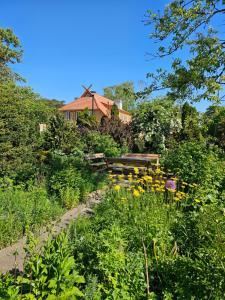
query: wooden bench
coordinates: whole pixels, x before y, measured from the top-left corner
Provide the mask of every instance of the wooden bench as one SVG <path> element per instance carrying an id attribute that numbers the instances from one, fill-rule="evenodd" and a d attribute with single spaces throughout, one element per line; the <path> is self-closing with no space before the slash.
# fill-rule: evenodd
<path id="1" fill-rule="evenodd" d="M 107 166 L 104 153 L 95 153 L 93 154 L 89 154 L 85 156 L 85 158 L 89 163 L 92 169 L 105 169 Z"/>
<path id="2" fill-rule="evenodd" d="M 131 157 L 136 158 L 143 158 L 150 159 L 150 161 L 155 161 L 157 166 L 159 165 L 160 155 L 158 154 L 148 154 L 132 153 L 126 153 L 128 154 L 124 154 L 122 157 L 124 158 L 129 157 L 133 158 Z"/>
<path id="3" fill-rule="evenodd" d="M 106 158 L 106 160 L 107 168 L 113 172 L 114 173 L 121 173 L 126 174 L 133 173 L 135 172 L 135 168 L 138 168 L 140 174 L 144 174 L 147 170 L 149 168 L 151 168 L 151 161 L 149 158 L 139 157 L 141 158 L 131 157 L 114 157 L 110 158 Z"/>

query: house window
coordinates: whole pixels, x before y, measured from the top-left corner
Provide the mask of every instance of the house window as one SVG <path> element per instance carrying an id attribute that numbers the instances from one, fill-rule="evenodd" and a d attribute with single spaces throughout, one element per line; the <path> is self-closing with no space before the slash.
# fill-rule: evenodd
<path id="1" fill-rule="evenodd" d="M 67 120 L 70 120 L 70 112 L 68 110 L 65 114 Z"/>

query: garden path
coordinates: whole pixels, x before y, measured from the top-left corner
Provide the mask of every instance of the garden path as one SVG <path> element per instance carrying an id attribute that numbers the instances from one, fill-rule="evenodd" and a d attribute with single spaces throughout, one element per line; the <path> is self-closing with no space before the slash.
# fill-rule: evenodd
<path id="1" fill-rule="evenodd" d="M 96 204 L 98 204 L 101 200 L 104 192 L 103 190 L 98 190 L 89 194 L 88 198 L 85 204 L 81 204 L 74 208 L 68 211 L 58 220 L 51 223 L 52 231 L 53 234 L 56 235 L 58 234 L 70 224 L 72 220 L 76 219 L 79 215 L 87 215 L 93 212 L 92 211 L 91 207 Z M 1 250 L 0 251 L 0 272 L 5 273 L 8 271 L 16 270 L 23 271 L 23 263 L 26 256 L 25 254 L 24 247 L 26 243 L 26 235 L 17 242 Z M 41 231 L 38 239 L 41 246 L 47 239 L 49 235 L 49 231 L 45 226 Z M 15 253 L 17 253 L 15 260 Z"/>

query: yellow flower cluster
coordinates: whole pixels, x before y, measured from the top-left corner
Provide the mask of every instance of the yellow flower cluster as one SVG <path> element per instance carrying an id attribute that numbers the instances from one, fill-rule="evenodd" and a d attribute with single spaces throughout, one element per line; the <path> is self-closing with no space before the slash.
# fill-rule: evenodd
<path id="1" fill-rule="evenodd" d="M 118 182 L 114 186 L 114 190 L 118 192 L 121 190 L 121 185 L 120 187 L 119 182 L 127 179 L 130 185 L 126 190 L 131 192 L 133 196 L 137 198 L 141 196 L 145 191 L 149 192 L 158 193 L 163 193 L 168 192 L 164 195 L 170 195 L 170 199 L 174 200 L 174 201 L 178 202 L 186 198 L 187 194 L 185 191 L 186 187 L 193 188 L 197 186 L 196 184 L 189 184 L 182 180 L 181 185 L 177 184 L 178 188 L 180 186 L 181 190 L 173 189 L 169 188 L 165 188 L 165 184 L 167 179 L 168 178 L 164 176 L 165 172 L 158 166 L 156 166 L 155 170 L 149 169 L 145 172 L 143 176 L 141 176 L 140 171 L 136 166 L 134 169 L 134 174 L 130 173 L 127 175 L 122 174 L 116 175 L 109 173 L 108 178 L 111 182 Z M 175 177 L 171 179 L 175 182 L 179 180 Z M 121 201 L 125 203 L 125 198 L 122 198 Z M 196 203 L 200 202 L 200 200 L 196 199 L 195 200 Z"/>
<path id="2" fill-rule="evenodd" d="M 179 201 L 183 200 L 186 196 L 186 193 L 179 191 L 177 191 L 174 198 L 175 201 Z"/>

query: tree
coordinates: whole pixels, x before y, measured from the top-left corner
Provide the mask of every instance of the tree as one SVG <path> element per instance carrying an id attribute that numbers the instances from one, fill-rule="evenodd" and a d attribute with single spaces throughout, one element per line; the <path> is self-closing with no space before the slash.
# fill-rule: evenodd
<path id="1" fill-rule="evenodd" d="M 225 107 L 212 105 L 206 111 L 204 115 L 204 124 L 205 122 L 207 128 L 207 132 L 210 142 L 212 142 L 216 144 L 222 148 L 224 151 L 225 149 Z"/>
<path id="2" fill-rule="evenodd" d="M 112 105 L 111 112 L 111 116 L 115 118 L 118 118 L 119 116 L 119 111 L 118 107 L 115 103 Z"/>
<path id="3" fill-rule="evenodd" d="M 68 154 L 72 153 L 74 149 L 78 147 L 80 149 L 82 148 L 82 144 L 80 141 L 81 139 L 77 130 L 76 124 L 73 122 L 65 120 L 64 116 L 60 113 L 53 115 L 50 120 L 48 125 L 47 130 L 44 134 L 44 141 L 43 146 L 45 150 L 51 151 L 58 150 L 66 154 Z"/>
<path id="4" fill-rule="evenodd" d="M 130 110 L 134 109 L 135 101 L 135 97 L 134 86 L 133 82 L 129 81 L 128 81 L 121 84 L 108 87 L 106 87 L 103 89 L 104 93 L 104 96 L 112 100 L 122 100 L 123 104 L 123 109 L 126 110 L 130 111 Z"/>
<path id="5" fill-rule="evenodd" d="M 129 149 L 132 148 L 133 144 L 133 138 L 132 129 L 130 124 L 127 124 L 121 121 L 118 117 L 112 116 L 112 118 L 105 118 L 99 127 L 99 131 L 103 134 L 107 134 L 111 136 L 116 142 L 120 147 L 124 148 L 124 151 Z"/>
<path id="6" fill-rule="evenodd" d="M 6 29 L 0 28 L 0 84 L 8 80 L 17 80 L 22 79 L 19 75 L 13 72 L 9 66 L 11 64 L 19 63 L 21 60 L 22 56 L 22 52 L 19 39 L 14 35 L 11 29 Z"/>
<path id="7" fill-rule="evenodd" d="M 181 120 L 182 124 L 182 128 L 180 132 L 180 139 L 183 140 L 199 140 L 203 139 L 202 131 L 200 114 L 198 113 L 197 109 L 186 102 L 185 102 L 183 106 L 182 107 Z"/>
<path id="8" fill-rule="evenodd" d="M 29 87 L 20 87 L 11 81 L 0 85 L 0 170 L 1 176 L 7 176 L 19 181 L 27 180 L 29 178 L 34 175 L 36 166 L 36 154 L 41 142 L 41 137 L 39 131 L 39 123 L 46 123 L 51 114 L 52 114 L 56 111 L 42 101 L 41 97 L 33 92 Z"/>
<path id="9" fill-rule="evenodd" d="M 138 109 L 134 113 L 132 124 L 133 130 L 135 137 L 135 142 L 138 147 L 140 151 L 149 151 L 160 152 L 164 150 L 172 141 L 178 137 L 178 134 L 181 128 L 181 120 L 180 111 L 179 107 L 175 105 L 168 99 L 164 98 L 160 98 L 150 102 L 145 102 L 139 105 Z"/>
<path id="10" fill-rule="evenodd" d="M 153 56 L 162 58 L 168 55 L 173 55 L 178 51 L 178 57 L 173 59 L 170 72 L 160 69 L 154 74 L 150 73 L 146 76 L 152 80 L 150 86 L 144 90 L 143 96 L 157 90 L 165 90 L 170 97 L 175 100 L 199 101 L 205 99 L 215 102 L 219 102 L 224 96 L 220 95 L 225 84 L 225 78 L 224 74 L 225 68 L 225 42 L 222 36 L 223 32 L 216 31 L 224 26 L 218 26 L 217 30 L 213 29 L 214 19 L 220 15 L 225 13 L 225 8 L 221 7 L 221 0 L 174 0 L 164 9 L 164 13 L 148 11 L 148 18 L 146 23 L 153 25 L 153 31 L 151 34 L 151 38 L 160 42 L 158 52 Z M 183 63 L 180 57 L 182 49 L 190 54 L 189 58 Z"/>

